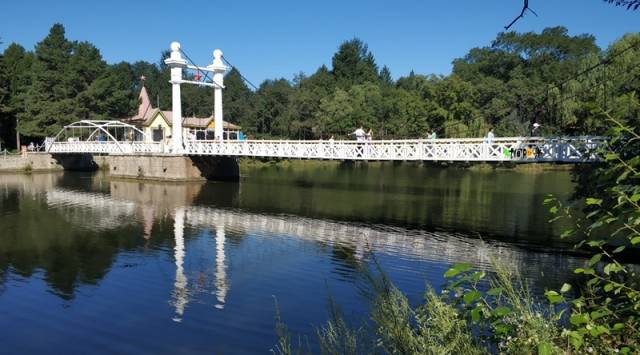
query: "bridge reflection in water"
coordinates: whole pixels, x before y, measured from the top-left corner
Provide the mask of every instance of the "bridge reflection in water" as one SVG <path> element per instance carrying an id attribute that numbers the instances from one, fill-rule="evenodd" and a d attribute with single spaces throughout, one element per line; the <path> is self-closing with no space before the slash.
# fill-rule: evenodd
<path id="1" fill-rule="evenodd" d="M 555 279 L 563 280 L 569 275 L 559 275 L 557 270 L 569 270 L 583 263 L 584 259 L 545 250 L 534 252 L 512 244 L 496 241 L 484 242 L 465 234 L 411 230 L 397 227 L 332 221 L 288 215 L 254 213 L 232 208 L 217 208 L 197 202 L 211 185 L 199 184 L 162 184 L 112 180 L 98 178 L 86 179 L 85 186 L 65 186 L 65 175 L 43 175 L 21 176 L 9 175 L 0 177 L 0 188 L 18 190 L 34 197 L 43 196 L 49 209 L 56 211 L 72 228 L 108 232 L 142 224 L 142 237 L 148 244 L 155 236 L 154 228 L 163 228 L 159 221 L 172 221 L 173 246 L 172 250 L 175 270 L 171 303 L 174 308 L 173 321 L 181 322 L 190 303 L 201 291 L 215 296 L 214 308 L 224 310 L 229 297 L 233 297 L 232 282 L 234 271 L 228 267 L 233 261 L 228 242 L 228 234 L 276 239 L 300 241 L 323 247 L 352 250 L 351 257 L 355 263 L 366 263 L 372 255 L 382 257 L 393 256 L 408 260 L 444 263 L 470 262 L 481 268 L 490 269 L 490 259 L 493 255 L 521 270 L 536 283 L 552 283 Z M 186 230 L 199 231 L 213 240 L 215 248 L 206 252 L 205 259 L 213 259 L 213 269 L 191 265 L 187 261 L 190 252 L 202 253 L 202 248 L 190 245 L 197 242 Z M 241 194 L 240 185 L 235 184 L 216 190 L 215 195 L 222 199 L 237 200 Z M 265 257 L 277 259 L 277 254 Z M 235 190 L 227 187 L 235 185 Z"/>

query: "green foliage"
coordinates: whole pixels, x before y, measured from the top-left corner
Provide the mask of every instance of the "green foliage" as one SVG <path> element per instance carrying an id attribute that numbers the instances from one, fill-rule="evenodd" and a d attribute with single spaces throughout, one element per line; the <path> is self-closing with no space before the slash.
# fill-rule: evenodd
<path id="1" fill-rule="evenodd" d="M 291 335 L 286 325 L 281 318 L 281 317 L 277 301 L 274 296 L 275 310 L 276 308 L 275 321 L 276 326 L 275 328 L 276 334 L 278 337 L 278 342 L 271 351 L 275 354 L 282 355 L 298 355 L 303 353 L 303 350 L 300 337 L 297 348 L 293 343 L 292 344 Z M 306 353 L 310 353 L 307 350 Z"/>
<path id="2" fill-rule="evenodd" d="M 573 236 L 579 238 L 576 247 L 584 249 L 592 254 L 586 267 L 576 269 L 575 273 L 583 277 L 583 283 L 579 284 L 581 295 L 569 302 L 572 312 L 570 319 L 573 328 L 567 332 L 571 343 L 576 350 L 589 347 L 599 352 L 617 351 L 631 353 L 640 352 L 640 283 L 636 266 L 623 264 L 618 256 L 627 249 L 637 253 L 637 246 L 640 242 L 640 158 L 640 136 L 637 132 L 639 124 L 638 120 L 626 120 L 622 122 L 604 113 L 611 127 L 608 133 L 611 138 L 608 146 L 598 153 L 605 159 L 594 168 L 577 170 L 578 181 L 588 182 L 589 188 L 578 189 L 580 199 L 569 205 L 565 205 L 551 197 L 546 200 L 555 219 L 570 219 L 576 226 L 562 234 L 566 237 Z"/>
<path id="3" fill-rule="evenodd" d="M 380 292 L 372 305 L 371 317 L 377 338 L 377 346 L 386 353 L 393 354 L 482 354 L 486 352 L 476 343 L 472 336 L 470 327 L 460 315 L 455 307 L 447 303 L 445 299 L 428 289 L 425 293 L 422 305 L 412 309 L 405 297 L 396 287 L 390 286 L 386 291 Z"/>
<path id="4" fill-rule="evenodd" d="M 640 349 L 640 285 L 636 266 L 620 262 L 617 257 L 629 249 L 636 253 L 640 240 L 640 166 L 640 136 L 637 132 L 638 120 L 630 126 L 605 114 L 611 128 L 609 146 L 598 154 L 604 158 L 603 162 L 583 172 L 583 180 L 594 186 L 581 201 L 582 215 L 578 205 L 565 205 L 550 196 L 545 201 L 554 220 L 569 218 L 575 225 L 563 233 L 561 237 L 577 239 L 576 247 L 591 251 L 591 256 L 584 266 L 576 269 L 577 282 L 564 283 L 559 290 L 548 290 L 544 293 L 547 302 L 534 298 L 522 276 L 515 269 L 494 260 L 492 274 L 477 270 L 467 263 L 454 265 L 443 274 L 449 281 L 442 297 L 427 289 L 423 302 L 413 308 L 406 297 L 384 276 L 368 278 L 370 286 L 370 321 L 355 329 L 347 325 L 338 312 L 333 312 L 329 322 L 316 332 L 324 353 L 391 353 L 396 354 L 487 353 L 494 349 L 505 354 L 639 353 Z"/>
<path id="5" fill-rule="evenodd" d="M 531 295 L 525 277 L 512 267 L 493 260 L 493 273 L 477 270 L 469 263 L 455 264 L 443 274 L 449 283 L 441 296 L 428 289 L 421 304 L 412 307 L 407 298 L 383 275 L 369 278 L 370 319 L 357 328 L 350 327 L 342 318 L 339 311 L 332 311 L 330 321 L 316 332 L 323 353 L 391 353 L 396 354 L 489 353 L 495 349 L 504 354 L 638 353 L 640 349 L 640 296 L 637 266 L 618 261 L 620 255 L 629 250 L 635 253 L 640 242 L 640 188 L 638 182 L 640 178 L 640 136 L 637 132 L 638 120 L 633 128 L 605 114 L 611 128 L 608 133 L 611 138 L 609 146 L 598 154 L 604 158 L 603 162 L 581 173 L 586 175 L 583 179 L 596 187 L 576 205 L 562 204 L 551 196 L 545 200 L 554 220 L 569 218 L 575 225 L 563 233 L 562 237 L 577 240 L 576 247 L 592 252 L 583 267 L 575 269 L 577 279 L 564 283 L 559 290 L 547 290 L 542 300 Z"/>
<path id="6" fill-rule="evenodd" d="M 470 326 L 458 311 L 455 306 L 449 303 L 447 298 L 436 294 L 432 289 L 426 289 L 422 304 L 412 307 L 407 299 L 378 268 L 378 274 L 371 271 L 365 271 L 366 284 L 364 288 L 369 290 L 370 314 L 370 321 L 354 328 L 345 321 L 339 309 L 330 297 L 329 302 L 330 317 L 326 324 L 315 330 L 321 354 L 368 354 L 373 353 L 396 354 L 485 354 L 489 352 L 474 340 Z M 303 352 L 301 346 L 291 347 L 291 336 L 276 310 L 276 334 L 279 340 L 276 349 L 289 349 L 286 354 Z M 311 353 L 308 346 L 305 352 Z"/>
<path id="7" fill-rule="evenodd" d="M 9 93 L 7 73 L 5 61 L 4 56 L 0 56 L 0 132 L 6 132 L 10 131 L 11 124 L 10 117 L 7 113 L 8 109 L 8 102 L 10 98 Z M 7 136 L 3 134 L 0 138 L 0 150 L 6 147 L 7 143 Z"/>
<path id="8" fill-rule="evenodd" d="M 36 45 L 35 58 L 31 68 L 32 84 L 24 95 L 24 111 L 17 114 L 20 121 L 18 128 L 23 134 L 38 136 L 50 136 L 56 133 L 64 124 L 72 122 L 77 117 L 73 114 L 76 107 L 74 99 L 79 92 L 79 88 L 87 83 L 74 81 L 81 79 L 80 71 L 75 72 L 71 65 L 71 61 L 75 43 L 66 40 L 64 26 L 57 24 L 52 27 L 48 36 L 42 41 Z M 81 53 L 88 52 L 82 48 Z M 81 60 L 74 60 L 75 64 Z M 82 59 L 89 57 L 83 55 Z M 91 66 L 87 64 L 82 67 Z"/>
<path id="9" fill-rule="evenodd" d="M 496 344 L 501 353 L 510 354 L 528 353 L 549 354 L 563 353 L 567 349 L 563 344 L 563 337 L 559 322 L 561 314 L 555 312 L 553 308 L 546 308 L 535 301 L 529 292 L 528 287 L 517 271 L 497 261 L 492 262 L 495 272 L 489 279 L 489 289 L 480 286 L 488 275 L 484 272 L 472 269 L 469 264 L 456 264 L 444 274 L 451 280 L 447 288 L 453 302 L 458 303 L 458 310 L 467 316 L 468 321 L 480 329 L 482 334 L 489 334 L 489 340 Z M 550 290 L 546 295 L 556 303 L 562 296 Z"/>
<path id="10" fill-rule="evenodd" d="M 354 330 L 345 320 L 339 308 L 332 298 L 329 298 L 329 309 L 330 317 L 325 325 L 316 329 L 316 333 L 321 353 L 323 354 L 342 355 L 371 353 L 374 346 L 373 341 L 367 340 L 366 329 L 362 326 Z"/>
<path id="11" fill-rule="evenodd" d="M 440 137 L 480 137 L 492 126 L 498 136 L 529 135 L 532 122 L 542 123 L 540 134 L 601 134 L 608 128 L 600 106 L 620 118 L 637 118 L 640 111 L 640 100 L 635 92 L 640 85 L 639 51 L 637 47 L 618 55 L 622 50 L 640 42 L 640 34 L 628 34 L 602 52 L 591 35 L 570 36 L 565 27 L 552 27 L 537 33 L 500 32 L 490 46 L 471 49 L 464 57 L 453 60 L 453 73 L 448 76 L 420 75 L 413 72 L 394 80 L 388 67 L 379 70 L 372 52 L 362 40 L 356 38 L 343 42 L 333 56 L 331 69 L 323 65 L 312 75 L 298 74 L 291 80 L 266 80 L 255 92 L 248 88 L 236 67 L 225 76 L 225 120 L 239 124 L 253 137 L 277 137 L 294 139 L 343 138 L 360 125 L 373 130 L 375 138 L 424 138 L 434 129 Z M 0 140 L 13 142 L 16 118 L 20 119 L 19 130 L 23 136 L 42 136 L 54 134 L 63 124 L 85 118 L 123 118 L 133 113 L 142 75 L 153 105 L 165 110 L 171 110 L 171 89 L 169 83 L 169 70 L 163 62 L 169 52 L 162 52 L 158 63 L 137 62 L 106 65 L 97 48 L 87 42 L 76 42 L 65 39 L 63 25 L 56 24 L 32 53 L 15 44 L 8 46 L 0 63 L 0 102 Z M 186 116 L 210 117 L 213 109 L 211 88 L 184 86 L 183 91 L 183 111 Z M 602 61 L 607 63 L 575 80 L 575 75 Z"/>
<path id="12" fill-rule="evenodd" d="M 224 89 L 223 102 L 225 120 L 230 122 L 237 123 L 248 117 L 252 109 L 252 99 L 253 93 L 246 85 L 239 71 L 235 67 L 224 77 L 225 91 Z"/>
<path id="13" fill-rule="evenodd" d="M 576 167 L 576 202 L 566 205 L 551 197 L 545 200 L 553 220 L 570 219 L 574 226 L 562 232 L 562 238 L 570 238 L 591 254 L 584 266 L 575 270 L 577 279 L 565 284 L 558 290 L 546 290 L 544 301 L 535 299 L 517 271 L 495 262 L 493 275 L 473 269 L 470 264 L 453 265 L 444 275 L 450 281 L 443 297 L 428 291 L 422 304 L 413 308 L 405 296 L 384 277 L 371 279 L 372 291 L 369 327 L 353 330 L 336 316 L 317 334 L 328 353 L 349 353 L 375 339 L 371 352 L 413 354 L 436 353 L 484 353 L 494 349 L 506 354 L 640 353 L 640 280 L 637 266 L 624 263 L 619 257 L 625 253 L 637 254 L 640 236 L 640 114 L 638 96 L 640 85 L 640 34 L 628 34 L 602 52 L 595 45 L 594 38 L 586 35 L 570 37 L 564 27 L 545 29 L 541 34 L 501 33 L 491 47 L 474 49 L 464 58 L 454 62 L 454 73 L 448 77 L 428 77 L 414 74 L 398 79 L 394 87 L 372 82 L 354 84 L 348 89 L 341 83 L 320 100 L 320 112 L 315 117 L 322 132 L 347 132 L 358 124 L 378 125 L 385 136 L 419 134 L 422 129 L 438 129 L 448 136 L 476 135 L 492 124 L 503 134 L 525 134 L 531 122 L 539 122 L 548 127 L 544 133 L 601 133 L 611 138 L 605 151 L 593 152 L 604 159 L 600 164 Z M 585 71 L 584 75 L 577 81 L 574 74 Z"/>
<path id="14" fill-rule="evenodd" d="M 372 53 L 368 50 L 368 46 L 358 38 L 353 39 L 342 43 L 332 59 L 333 73 L 339 86 L 346 89 L 354 85 L 362 84 L 368 82 L 378 82 L 378 69 Z"/>

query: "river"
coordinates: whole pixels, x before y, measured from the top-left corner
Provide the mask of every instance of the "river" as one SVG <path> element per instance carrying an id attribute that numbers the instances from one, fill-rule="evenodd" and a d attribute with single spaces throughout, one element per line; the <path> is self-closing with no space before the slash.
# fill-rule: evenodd
<path id="1" fill-rule="evenodd" d="M 537 295 L 572 277 L 571 269 L 584 263 L 584 258 L 571 252 L 568 244 L 558 238 L 563 226 L 547 224 L 549 217 L 542 203 L 548 193 L 566 200 L 573 188 L 569 171 L 478 170 L 387 164 L 284 163 L 276 164 L 253 164 L 243 167 L 241 183 L 199 183 L 177 184 L 110 179 L 101 174 L 73 173 L 0 175 L 0 344 L 12 353 L 139 353 L 167 354 L 186 353 L 268 353 L 278 341 L 274 332 L 275 299 L 284 321 L 293 333 L 309 336 L 312 345 L 314 327 L 326 321 L 328 295 L 334 298 L 350 321 L 366 318 L 366 305 L 359 287 L 363 267 L 378 263 L 413 303 L 419 301 L 427 282 L 437 289 L 445 282 L 442 275 L 453 263 L 468 262 L 490 271 L 492 257 L 520 270 Z"/>

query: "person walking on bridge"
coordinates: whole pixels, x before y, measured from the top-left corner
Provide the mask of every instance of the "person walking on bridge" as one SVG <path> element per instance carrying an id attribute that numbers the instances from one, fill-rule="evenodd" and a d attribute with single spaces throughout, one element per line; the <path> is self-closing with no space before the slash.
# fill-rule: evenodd
<path id="1" fill-rule="evenodd" d="M 485 137 L 484 142 L 482 149 L 482 153 L 485 158 L 491 156 L 492 154 L 492 150 L 493 146 L 492 145 L 494 138 L 493 128 L 490 128 L 489 131 Z"/>
<path id="2" fill-rule="evenodd" d="M 539 128 L 542 126 L 539 123 L 535 122 L 534 122 L 532 126 L 532 128 L 530 132 L 530 136 L 533 137 L 539 134 Z"/>
<path id="3" fill-rule="evenodd" d="M 492 144 L 495 137 L 493 130 L 491 127 L 485 138 L 486 143 L 490 145 Z"/>
<path id="4" fill-rule="evenodd" d="M 358 128 L 353 132 L 349 135 L 355 135 L 357 141 L 365 141 L 366 134 L 362 126 L 361 126 Z"/>

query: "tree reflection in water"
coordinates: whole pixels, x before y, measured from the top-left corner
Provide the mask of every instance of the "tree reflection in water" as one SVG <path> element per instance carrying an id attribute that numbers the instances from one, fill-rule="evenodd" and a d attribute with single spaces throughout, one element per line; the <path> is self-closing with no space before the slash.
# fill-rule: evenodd
<path id="1" fill-rule="evenodd" d="M 498 255 L 530 276 L 539 289 L 554 287 L 555 280 L 565 280 L 568 275 L 558 275 L 556 270 L 570 270 L 583 263 L 583 259 L 547 250 L 536 252 L 508 243 L 497 241 L 483 242 L 464 233 L 434 232 L 366 223 L 339 222 L 272 212 L 265 214 L 242 208 L 243 201 L 260 196 L 244 197 L 239 184 L 169 184 L 108 180 L 100 176 L 78 175 L 83 179 L 70 179 L 68 174 L 45 174 L 41 175 L 0 175 L 0 226 L 4 232 L 0 240 L 0 283 L 5 283 L 8 272 L 28 278 L 41 269 L 47 283 L 56 294 L 65 299 L 73 299 L 76 288 L 86 284 L 100 284 L 120 253 L 171 255 L 175 264 L 175 275 L 170 301 L 175 310 L 173 319 L 178 322 L 184 319 L 189 302 L 200 293 L 214 295 L 213 307 L 223 310 L 228 302 L 234 273 L 230 266 L 233 262 L 230 251 L 240 249 L 246 236 L 294 240 L 312 245 L 331 259 L 333 271 L 341 280 L 353 282 L 355 272 L 374 255 L 399 257 L 404 260 L 418 260 L 447 264 L 461 262 L 471 262 L 482 268 L 489 268 L 489 255 Z M 204 259 L 214 259 L 214 268 L 190 265 L 188 259 L 194 253 L 204 253 Z M 202 236 L 209 238 L 204 245 L 198 244 Z M 251 188 L 251 194 L 258 194 Z"/>

